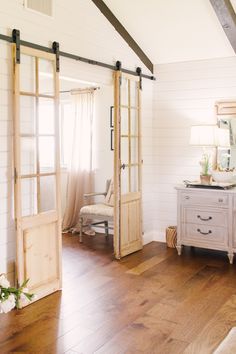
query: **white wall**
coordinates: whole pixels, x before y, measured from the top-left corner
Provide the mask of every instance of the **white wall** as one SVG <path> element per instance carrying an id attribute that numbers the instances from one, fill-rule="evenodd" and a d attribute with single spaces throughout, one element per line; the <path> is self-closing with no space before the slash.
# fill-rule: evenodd
<path id="1" fill-rule="evenodd" d="M 143 188 L 143 220 L 144 242 L 145 243 L 151 242 L 153 239 L 155 224 L 156 215 L 155 208 L 156 203 L 155 196 L 153 192 L 153 184 L 156 179 L 153 168 L 153 85 L 155 88 L 155 84 L 149 80 L 143 80 L 143 90 L 141 96 L 142 118 L 142 145 L 143 165 L 142 174 Z"/>
<path id="2" fill-rule="evenodd" d="M 230 58 L 187 62 L 172 64 L 159 65 L 155 67 L 155 74 L 157 78 L 154 95 L 153 148 L 153 164 L 155 179 L 152 188 L 155 200 L 155 215 L 154 226 L 155 232 L 154 239 L 163 240 L 165 233 L 165 228 L 170 225 L 176 225 L 176 193 L 174 188 L 176 184 L 180 183 L 185 179 L 193 180 L 198 178 L 200 170 L 199 162 L 202 152 L 200 148 L 189 146 L 190 126 L 194 124 L 216 124 L 216 119 L 214 105 L 217 100 L 225 100 L 236 99 L 236 57 L 228 57 Z"/>
<path id="3" fill-rule="evenodd" d="M 0 33 L 10 35 L 13 28 L 21 29 L 21 38 L 25 40 L 48 46 L 55 40 L 59 41 L 61 50 L 71 52 L 86 57 L 114 64 L 116 60 L 121 60 L 124 67 L 134 69 L 138 66 L 143 66 L 131 49 L 120 37 L 91 1 L 83 0 L 70 0 L 69 5 L 67 0 L 55 0 L 55 15 L 53 19 L 33 13 L 25 11 L 23 7 L 23 0 L 9 0 L 1 2 L 0 15 Z M 8 43 L 0 41 L 0 273 L 6 272 L 10 279 L 14 279 L 15 244 L 14 215 L 13 211 L 12 144 L 12 84 L 11 49 Z M 144 226 L 147 236 L 153 229 L 153 195 L 149 185 L 152 178 L 151 168 L 152 150 L 151 138 L 152 120 L 152 83 L 144 79 L 143 105 L 145 113 L 143 119 L 144 135 L 143 139 L 144 159 Z M 72 72 L 73 77 L 108 86 L 112 84 L 112 72 L 106 69 L 61 58 L 61 75 L 70 76 Z"/>
<path id="4" fill-rule="evenodd" d="M 10 34 L 13 28 L 21 29 L 21 36 L 24 40 L 35 42 L 42 45 L 50 46 L 54 40 L 60 42 L 60 49 L 74 54 L 104 62 L 113 63 L 117 60 L 121 60 L 124 66 L 132 69 L 136 66 L 144 66 L 131 49 L 115 30 L 111 24 L 107 21 L 92 1 L 84 0 L 54 0 L 54 17 L 50 18 L 24 9 L 24 0 L 9 0 L 7 1 L 1 1 L 0 14 L 0 32 L 3 34 Z M 147 72 L 147 68 L 143 70 Z"/>
<path id="5" fill-rule="evenodd" d="M 11 59 L 11 51 L 8 45 L 0 41 L 0 273 L 8 273 L 11 279 L 13 279 L 15 252 L 15 231 L 13 215 L 13 206 L 12 159 L 12 113 L 11 74 L 12 70 Z"/>

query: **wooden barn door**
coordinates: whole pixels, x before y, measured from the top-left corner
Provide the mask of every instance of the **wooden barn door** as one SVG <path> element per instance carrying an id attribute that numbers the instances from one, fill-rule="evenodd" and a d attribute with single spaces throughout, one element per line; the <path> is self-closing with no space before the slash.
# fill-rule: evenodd
<path id="1" fill-rule="evenodd" d="M 17 233 L 17 254 L 16 271 L 18 284 L 22 284 L 25 280 L 29 279 L 28 287 L 31 292 L 36 294 L 39 299 L 61 288 L 61 210 L 60 191 L 59 124 L 59 77 L 56 71 L 56 56 L 52 54 L 21 46 L 21 64 L 16 64 L 16 48 L 13 44 L 13 62 L 14 94 L 13 98 L 14 118 L 14 158 L 15 180 L 15 213 Z"/>
<path id="2" fill-rule="evenodd" d="M 114 96 L 115 100 L 114 109 L 114 191 L 115 195 L 114 220 L 114 243 L 115 255 L 118 259 L 136 251 L 142 249 L 142 206 L 141 183 L 141 169 L 142 165 L 141 150 L 141 127 L 140 123 L 141 117 L 139 78 L 134 76 L 124 74 L 117 70 L 114 75 Z"/>

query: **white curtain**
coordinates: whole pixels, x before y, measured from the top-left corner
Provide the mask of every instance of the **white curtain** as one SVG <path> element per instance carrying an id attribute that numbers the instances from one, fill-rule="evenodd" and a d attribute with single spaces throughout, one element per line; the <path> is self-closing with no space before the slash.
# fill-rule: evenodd
<path id="1" fill-rule="evenodd" d="M 73 136 L 71 160 L 70 168 L 68 172 L 67 201 L 63 221 L 63 230 L 67 230 L 77 226 L 79 219 L 79 213 L 80 209 L 83 205 L 83 194 L 86 193 L 91 192 L 93 187 L 92 153 L 92 139 L 94 107 L 94 89 L 90 90 L 82 90 L 72 94 L 73 99 L 75 119 L 74 118 Z"/>

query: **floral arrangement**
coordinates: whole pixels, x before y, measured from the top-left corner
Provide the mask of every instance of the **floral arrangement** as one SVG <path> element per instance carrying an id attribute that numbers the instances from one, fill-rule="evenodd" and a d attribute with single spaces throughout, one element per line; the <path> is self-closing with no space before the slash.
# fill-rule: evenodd
<path id="1" fill-rule="evenodd" d="M 19 288 L 11 287 L 9 282 L 4 274 L 0 274 L 0 313 L 6 313 L 10 311 L 16 307 L 18 309 L 23 307 L 30 303 L 33 299 L 34 295 L 29 293 L 27 287 L 26 287 L 29 280 L 29 279 L 24 282 Z"/>
<path id="2" fill-rule="evenodd" d="M 205 154 L 202 155 L 202 158 L 200 162 L 201 170 L 202 168 L 201 174 L 202 176 L 206 176 L 210 174 L 211 163 L 210 162 L 210 155 L 205 153 Z"/>

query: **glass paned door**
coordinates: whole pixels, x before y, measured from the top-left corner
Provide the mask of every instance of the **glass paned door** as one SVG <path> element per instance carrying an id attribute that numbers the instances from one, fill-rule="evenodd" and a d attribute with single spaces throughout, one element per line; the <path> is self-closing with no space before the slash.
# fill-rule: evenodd
<path id="1" fill-rule="evenodd" d="M 14 65 L 13 69 L 14 83 L 14 157 L 15 179 L 15 212 L 17 231 L 17 278 L 19 285 L 28 278 L 30 291 L 37 294 L 37 300 L 61 288 L 61 212 L 60 189 L 59 122 L 59 78 L 56 69 L 56 55 L 21 46 L 21 64 L 17 64 L 15 58 L 16 45 L 13 45 L 13 53 Z"/>
<path id="2" fill-rule="evenodd" d="M 115 232 L 114 242 L 116 259 L 136 251 L 142 248 L 142 227 L 141 198 L 141 169 L 142 165 L 141 152 L 141 134 L 140 117 L 141 111 L 139 81 L 137 77 L 123 74 L 117 71 L 114 76 L 115 98 L 115 140 L 114 163 L 114 178 L 115 200 L 114 218 Z"/>

